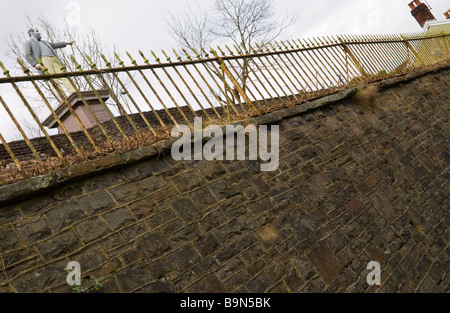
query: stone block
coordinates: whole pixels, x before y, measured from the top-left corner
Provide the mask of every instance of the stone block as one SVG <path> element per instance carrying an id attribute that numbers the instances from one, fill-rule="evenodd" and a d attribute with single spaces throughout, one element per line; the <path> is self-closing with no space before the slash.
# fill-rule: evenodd
<path id="1" fill-rule="evenodd" d="M 256 278 L 249 282 L 246 286 L 250 293 L 260 293 L 258 294 L 264 293 L 272 286 L 273 282 L 267 274 L 263 273 L 259 275 Z"/>
<path id="2" fill-rule="evenodd" d="M 84 243 L 88 243 L 101 237 L 106 234 L 110 232 L 107 224 L 98 218 L 93 218 L 79 224 L 74 227 L 77 232 L 80 236 Z"/>
<path id="3" fill-rule="evenodd" d="M 97 192 L 83 197 L 77 200 L 81 207 L 85 209 L 89 215 L 92 215 L 115 207 L 116 205 L 110 195 L 103 191 Z"/>
<path id="4" fill-rule="evenodd" d="M 30 243 L 41 240 L 47 237 L 51 234 L 51 231 L 45 220 L 41 218 L 40 220 L 29 224 L 27 224 L 17 228 L 18 231 L 23 241 L 29 244 Z"/>
<path id="5" fill-rule="evenodd" d="M 184 173 L 171 179 L 173 183 L 181 193 L 183 193 L 187 191 L 190 191 L 204 184 L 204 182 L 200 175 L 196 172 L 187 172 L 189 173 Z"/>
<path id="6" fill-rule="evenodd" d="M 183 220 L 187 222 L 191 222 L 201 217 L 202 217 L 202 213 L 200 209 L 188 198 L 179 198 L 170 202 L 172 207 Z"/>
<path id="7" fill-rule="evenodd" d="M 146 235 L 140 239 L 137 245 L 137 249 L 142 249 L 146 256 L 148 261 L 152 260 L 154 258 L 161 256 L 166 252 L 170 250 L 171 248 L 170 244 L 164 235 L 162 231 L 158 230 Z"/>
<path id="8" fill-rule="evenodd" d="M 358 215 L 363 208 L 364 208 L 364 204 L 358 199 L 353 199 L 349 202 L 348 202 L 346 206 L 352 215 Z"/>
<path id="9" fill-rule="evenodd" d="M 81 246 L 79 241 L 75 234 L 71 231 L 66 231 L 38 245 L 37 246 L 38 250 L 43 256 L 46 260 L 51 260 L 65 255 L 70 253 L 74 251 Z"/>
<path id="10" fill-rule="evenodd" d="M 0 231 L 0 253 L 5 253 L 3 252 L 14 250 L 20 247 L 20 242 L 12 227 L 8 227 L 8 228 L 1 230 Z"/>
<path id="11" fill-rule="evenodd" d="M 121 204 L 122 204 L 138 200 L 143 197 L 147 196 L 136 184 L 132 184 L 128 183 L 120 186 L 109 189 L 109 191 L 117 202 Z"/>
<path id="12" fill-rule="evenodd" d="M 46 213 L 46 216 L 50 224 L 56 231 L 60 230 L 81 220 L 86 217 L 86 215 L 82 208 L 78 205 L 69 203 L 55 208 Z"/>
<path id="13" fill-rule="evenodd" d="M 340 273 L 341 271 L 341 265 L 336 258 L 332 253 L 329 247 L 325 244 L 321 243 L 311 250 L 311 251 L 308 255 L 309 260 L 318 271 L 321 278 L 328 286 Z"/>
<path id="14" fill-rule="evenodd" d="M 192 245 L 189 244 L 177 249 L 174 253 L 169 254 L 164 260 L 164 262 L 168 268 L 177 270 L 183 272 L 188 269 L 192 267 L 201 260 L 201 258 Z"/>
<path id="15" fill-rule="evenodd" d="M 212 234 L 208 233 L 201 237 L 197 240 L 196 240 L 194 244 L 197 249 L 200 253 L 200 255 L 204 258 L 214 253 L 216 250 L 220 245 L 219 241 L 212 235 Z"/>
<path id="16" fill-rule="evenodd" d="M 111 228 L 116 230 L 117 229 L 122 228 L 131 223 L 135 222 L 136 220 L 129 210 L 127 208 L 123 207 L 104 214 L 103 213 L 102 217 L 110 226 Z"/>
<path id="17" fill-rule="evenodd" d="M 188 293 L 225 293 L 226 291 L 224 286 L 214 274 L 209 274 L 211 275 L 206 276 L 190 287 L 187 290 Z"/>

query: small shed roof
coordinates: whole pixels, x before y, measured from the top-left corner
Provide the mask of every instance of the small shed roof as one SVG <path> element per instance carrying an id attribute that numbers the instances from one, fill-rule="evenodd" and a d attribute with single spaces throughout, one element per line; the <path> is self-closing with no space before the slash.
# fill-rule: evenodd
<path id="1" fill-rule="evenodd" d="M 65 102 L 66 101 L 62 101 L 55 110 L 56 114 L 63 123 L 66 118 L 71 114 L 69 109 Z M 79 105 L 85 105 L 77 93 L 72 93 L 67 99 L 67 100 L 73 108 L 75 110 Z M 84 91 L 80 93 L 88 103 L 92 101 L 99 101 L 99 99 L 93 91 Z M 52 113 L 43 123 L 43 125 L 51 129 L 59 126 L 55 118 Z M 99 95 L 103 102 L 107 101 L 109 99 L 110 95 L 108 90 L 97 90 L 98 95 Z"/>

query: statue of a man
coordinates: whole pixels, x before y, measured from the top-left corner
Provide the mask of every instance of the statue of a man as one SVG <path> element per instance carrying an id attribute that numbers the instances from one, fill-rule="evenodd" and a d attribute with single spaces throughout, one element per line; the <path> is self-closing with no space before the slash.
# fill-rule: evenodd
<path id="1" fill-rule="evenodd" d="M 40 59 L 50 74 L 62 73 L 61 68 L 62 63 L 57 54 L 55 50 L 56 49 L 64 48 L 68 45 L 72 45 L 76 42 L 64 42 L 52 43 L 42 40 L 41 34 L 37 28 L 33 28 L 28 31 L 28 34 L 30 38 L 25 44 L 24 53 L 24 57 L 27 62 L 36 69 L 38 70 L 41 75 L 44 74 L 42 70 L 42 66 L 38 63 L 38 59 Z M 63 78 L 62 81 L 70 93 L 76 92 L 71 84 L 68 79 Z"/>

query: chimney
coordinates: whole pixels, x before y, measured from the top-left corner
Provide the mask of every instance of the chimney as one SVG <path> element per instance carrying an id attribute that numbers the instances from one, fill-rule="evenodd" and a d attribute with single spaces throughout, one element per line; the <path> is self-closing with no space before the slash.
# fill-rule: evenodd
<path id="1" fill-rule="evenodd" d="M 409 5 L 411 9 L 411 13 L 415 18 L 422 28 L 424 26 L 426 22 L 431 20 L 435 20 L 435 18 L 431 12 L 429 7 L 427 4 L 423 3 L 419 0 L 415 0 L 408 4 Z"/>
<path id="2" fill-rule="evenodd" d="M 444 13 L 445 17 L 448 19 L 450 19 L 450 8 L 448 11 Z"/>

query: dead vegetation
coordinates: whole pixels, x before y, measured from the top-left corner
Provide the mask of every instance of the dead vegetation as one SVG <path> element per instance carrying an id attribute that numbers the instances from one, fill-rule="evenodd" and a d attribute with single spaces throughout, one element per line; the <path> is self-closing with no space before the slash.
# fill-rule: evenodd
<path id="1" fill-rule="evenodd" d="M 378 86 L 371 85 L 373 86 L 367 86 L 356 90 L 355 94 L 353 95 L 352 100 L 355 104 L 369 110 L 374 113 L 376 106 L 375 100 L 381 95 L 380 90 Z"/>

